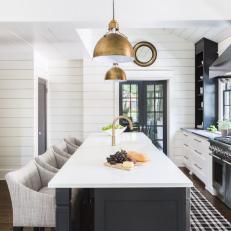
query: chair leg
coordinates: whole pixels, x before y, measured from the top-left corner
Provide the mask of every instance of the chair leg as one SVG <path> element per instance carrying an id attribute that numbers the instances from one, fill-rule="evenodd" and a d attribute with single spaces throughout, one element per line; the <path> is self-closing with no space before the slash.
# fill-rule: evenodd
<path id="1" fill-rule="evenodd" d="M 45 231 L 45 228 L 43 227 L 35 227 L 34 226 L 33 231 Z"/>
<path id="2" fill-rule="evenodd" d="M 23 231 L 23 227 L 13 227 L 13 231 Z"/>

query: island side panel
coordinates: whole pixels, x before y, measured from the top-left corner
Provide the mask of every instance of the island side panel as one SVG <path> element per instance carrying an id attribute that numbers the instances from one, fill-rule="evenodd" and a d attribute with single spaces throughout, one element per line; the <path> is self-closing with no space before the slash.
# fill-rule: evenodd
<path id="1" fill-rule="evenodd" d="M 153 230 L 158 231 L 190 231 L 190 188 L 133 188 L 129 189 L 121 188 L 119 189 L 95 189 L 95 231 L 128 231 L 126 230 L 138 231 L 142 230 L 147 231 Z"/>
<path id="2" fill-rule="evenodd" d="M 67 188 L 57 188 L 56 191 L 56 231 L 71 231 L 71 189 Z"/>

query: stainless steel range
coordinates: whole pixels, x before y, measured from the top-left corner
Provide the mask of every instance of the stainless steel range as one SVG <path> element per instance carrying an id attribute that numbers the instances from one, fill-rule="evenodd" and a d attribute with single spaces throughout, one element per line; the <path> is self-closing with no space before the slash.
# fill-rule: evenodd
<path id="1" fill-rule="evenodd" d="M 217 195 L 227 206 L 231 208 L 231 137 L 218 137 L 212 140 L 209 140 L 210 144 L 211 155 L 213 156 L 213 185 L 214 187 L 217 191 Z"/>

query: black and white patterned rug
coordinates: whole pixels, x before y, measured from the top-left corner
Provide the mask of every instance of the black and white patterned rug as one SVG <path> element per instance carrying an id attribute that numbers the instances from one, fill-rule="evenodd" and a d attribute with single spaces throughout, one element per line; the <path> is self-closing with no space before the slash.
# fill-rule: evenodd
<path id="1" fill-rule="evenodd" d="M 231 225 L 215 208 L 196 188 L 192 188 L 191 191 L 191 231 L 231 231 Z"/>

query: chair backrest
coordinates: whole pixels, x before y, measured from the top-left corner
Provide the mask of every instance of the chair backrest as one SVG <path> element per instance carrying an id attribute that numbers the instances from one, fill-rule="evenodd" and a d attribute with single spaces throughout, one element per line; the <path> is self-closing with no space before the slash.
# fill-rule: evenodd
<path id="1" fill-rule="evenodd" d="M 36 157 L 35 158 L 36 163 L 38 164 L 49 171 L 51 171 L 55 173 L 58 172 L 58 164 L 55 156 L 52 150 L 53 149 L 48 149 L 45 153 Z"/>
<path id="2" fill-rule="evenodd" d="M 51 151 L 52 150 L 54 154 L 57 154 L 61 156 L 66 158 L 70 158 L 71 156 L 72 155 L 62 149 L 61 150 L 58 146 L 54 145 L 51 147 Z"/>
<path id="3" fill-rule="evenodd" d="M 31 161 L 23 167 L 18 170 L 10 172 L 6 175 L 6 180 L 9 181 L 24 185 L 26 187 L 31 189 L 35 191 L 38 191 L 42 186 L 42 184 L 38 169 L 36 165 L 34 160 Z"/>
<path id="4" fill-rule="evenodd" d="M 76 148 L 63 141 L 58 144 L 53 146 L 53 151 L 62 155 L 68 158 L 76 151 Z M 66 155 L 67 154 L 69 155 Z"/>
<path id="5" fill-rule="evenodd" d="M 81 141 L 74 137 L 68 137 L 64 139 L 65 142 L 76 146 L 77 147 L 78 147 L 83 143 Z"/>

